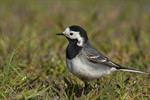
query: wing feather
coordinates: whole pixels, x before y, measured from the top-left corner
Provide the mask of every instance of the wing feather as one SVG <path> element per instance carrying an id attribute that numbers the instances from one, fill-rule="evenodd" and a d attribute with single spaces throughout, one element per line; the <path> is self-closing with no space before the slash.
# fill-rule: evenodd
<path id="1" fill-rule="evenodd" d="M 109 66 L 109 67 L 113 67 L 117 68 L 122 67 L 120 65 L 115 63 L 110 60 L 105 56 L 92 47 L 89 43 L 88 46 L 85 46 L 84 51 L 86 53 L 83 53 L 86 57 L 91 63 L 97 63 Z"/>

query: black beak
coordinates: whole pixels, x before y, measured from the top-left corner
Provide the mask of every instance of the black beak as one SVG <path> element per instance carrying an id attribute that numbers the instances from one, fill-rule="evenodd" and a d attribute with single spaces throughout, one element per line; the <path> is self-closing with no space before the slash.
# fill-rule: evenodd
<path id="1" fill-rule="evenodd" d="M 62 33 L 58 33 L 55 35 L 65 35 Z"/>

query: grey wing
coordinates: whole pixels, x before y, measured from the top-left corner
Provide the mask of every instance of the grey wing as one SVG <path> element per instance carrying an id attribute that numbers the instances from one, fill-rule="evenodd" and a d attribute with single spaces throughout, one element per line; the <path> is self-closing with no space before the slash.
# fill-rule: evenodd
<path id="1" fill-rule="evenodd" d="M 89 44 L 87 45 L 89 46 L 85 46 L 84 50 L 84 54 L 88 60 L 92 63 L 97 63 L 109 66 L 110 67 L 114 67 L 118 69 L 122 67 L 123 66 L 119 66 L 121 65 L 115 63 L 110 60 L 105 56 L 99 52 Z"/>

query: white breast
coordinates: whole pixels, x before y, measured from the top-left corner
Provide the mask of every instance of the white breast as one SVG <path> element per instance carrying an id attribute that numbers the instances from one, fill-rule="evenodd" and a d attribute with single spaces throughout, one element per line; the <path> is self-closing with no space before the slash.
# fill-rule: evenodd
<path id="1" fill-rule="evenodd" d="M 111 74 L 109 73 L 116 70 L 114 68 L 112 71 L 112 68 L 98 64 L 100 65 L 97 64 L 94 64 L 90 62 L 89 61 L 77 56 L 78 57 L 76 57 L 71 60 L 68 60 L 67 58 L 68 68 L 73 74 L 74 74 L 80 78 L 89 79 L 93 79 L 98 78 L 104 74 Z"/>

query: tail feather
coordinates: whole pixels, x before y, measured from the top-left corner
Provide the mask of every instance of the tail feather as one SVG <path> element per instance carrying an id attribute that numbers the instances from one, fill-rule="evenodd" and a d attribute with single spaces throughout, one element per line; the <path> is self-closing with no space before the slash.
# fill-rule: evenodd
<path id="1" fill-rule="evenodd" d="M 148 73 L 141 71 L 130 68 L 118 68 L 118 70 L 123 71 L 136 73 L 144 74 L 148 74 Z"/>
<path id="2" fill-rule="evenodd" d="M 138 70 L 131 68 L 133 67 L 129 67 L 127 68 L 122 66 L 114 62 L 111 62 L 117 66 L 118 67 L 114 67 L 118 70 L 123 71 L 136 73 L 145 74 L 149 74 L 149 73 Z"/>

